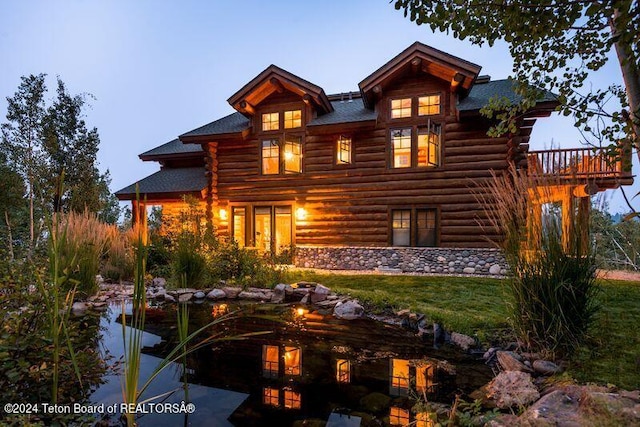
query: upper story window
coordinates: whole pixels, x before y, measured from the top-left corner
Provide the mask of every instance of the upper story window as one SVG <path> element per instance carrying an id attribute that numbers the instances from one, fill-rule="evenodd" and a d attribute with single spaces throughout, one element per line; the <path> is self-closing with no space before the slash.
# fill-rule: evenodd
<path id="1" fill-rule="evenodd" d="M 270 139 L 262 141 L 261 152 L 261 160 L 262 174 L 265 175 L 302 173 L 302 137 L 293 135 L 285 135 L 283 139 Z"/>
<path id="2" fill-rule="evenodd" d="M 273 113 L 262 113 L 262 131 L 279 130 L 279 115 L 278 111 Z"/>
<path id="3" fill-rule="evenodd" d="M 398 129 L 393 129 L 390 131 L 391 167 L 396 168 L 423 167 L 438 167 L 441 163 L 441 125 L 434 123 L 429 120 L 426 126 L 415 126 Z"/>
<path id="4" fill-rule="evenodd" d="M 391 118 L 395 119 L 400 118 L 407 118 L 412 116 L 412 98 L 404 98 L 400 99 L 391 99 Z"/>
<path id="5" fill-rule="evenodd" d="M 435 95 L 421 96 L 418 99 L 418 116 L 433 115 L 439 115 L 441 112 L 440 94 L 433 94 Z"/>
<path id="6" fill-rule="evenodd" d="M 284 111 L 284 128 L 287 129 L 301 127 L 302 123 L 302 110 L 293 110 L 291 111 Z"/>
<path id="7" fill-rule="evenodd" d="M 336 154 L 336 165 L 352 164 L 352 142 L 351 138 L 342 135 L 337 139 Z"/>

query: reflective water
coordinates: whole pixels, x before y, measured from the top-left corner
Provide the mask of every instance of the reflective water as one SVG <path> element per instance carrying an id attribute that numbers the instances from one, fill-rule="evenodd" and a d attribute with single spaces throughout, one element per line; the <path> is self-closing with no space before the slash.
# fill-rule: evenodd
<path id="1" fill-rule="evenodd" d="M 207 329 L 193 344 L 206 338 L 215 339 L 189 355 L 187 361 L 188 399 L 196 408 L 192 414 L 143 414 L 138 420 L 140 426 L 208 425 L 213 426 L 283 426 L 300 425 L 355 426 L 402 425 L 431 426 L 428 414 L 417 414 L 411 410 L 417 396 L 450 404 L 458 393 L 467 394 L 487 382 L 492 374 L 484 364 L 451 348 L 434 349 L 431 344 L 398 327 L 368 319 L 340 321 L 327 314 L 289 305 L 246 305 L 210 304 L 189 304 L 190 332 L 194 331 L 226 313 L 241 309 L 239 316 Z M 147 309 L 141 377 L 142 383 L 177 343 L 176 305 L 166 305 Z M 168 394 L 155 402 L 179 402 L 184 400 L 182 364 L 174 363 L 162 372 L 141 399 Z M 121 308 L 112 307 L 103 319 L 103 346 L 117 360 L 123 353 L 122 326 L 119 319 Z M 92 394 L 92 402 L 110 404 L 122 401 L 120 378 L 111 374 L 105 384 Z M 241 339 L 233 339 L 241 335 L 268 332 Z M 117 423 L 117 417 L 111 417 L 110 423 Z"/>

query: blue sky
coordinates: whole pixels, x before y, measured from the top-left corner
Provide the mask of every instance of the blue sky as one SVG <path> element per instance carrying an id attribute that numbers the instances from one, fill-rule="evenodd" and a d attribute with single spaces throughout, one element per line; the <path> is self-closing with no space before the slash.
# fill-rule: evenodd
<path id="1" fill-rule="evenodd" d="M 357 83 L 416 40 L 483 66 L 481 74 L 490 74 L 494 79 L 507 78 L 513 63 L 505 45 L 479 47 L 445 34 L 434 34 L 426 27 L 419 27 L 409 21 L 386 0 L 351 0 L 315 2 L 299 1 L 178 1 L 126 0 L 112 1 L 0 0 L 0 121 L 5 121 L 7 96 L 13 96 L 22 75 L 48 73 L 49 98 L 54 96 L 55 76 L 60 76 L 72 94 L 86 92 L 96 96 L 87 112 L 87 123 L 98 128 L 101 140 L 98 158 L 101 170 L 109 169 L 112 177 L 111 189 L 115 191 L 157 170 L 157 163 L 139 161 L 138 154 L 170 140 L 180 134 L 233 112 L 226 99 L 270 64 L 275 64 L 322 87 L 327 94 L 357 90 Z M 569 119 L 555 114 L 550 118 L 539 119 L 531 139 L 531 149 L 579 146 L 580 136 Z M 611 62 L 588 83 L 604 88 L 613 82 L 622 82 L 616 62 Z M 613 212 L 626 210 L 619 194 L 607 194 Z M 635 194 L 638 190 L 634 187 L 627 194 Z"/>

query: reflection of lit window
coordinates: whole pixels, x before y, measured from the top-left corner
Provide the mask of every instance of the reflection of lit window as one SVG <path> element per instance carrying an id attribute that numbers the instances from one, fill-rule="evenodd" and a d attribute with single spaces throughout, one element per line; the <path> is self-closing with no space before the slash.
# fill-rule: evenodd
<path id="1" fill-rule="evenodd" d="M 301 126 L 301 110 L 295 110 L 291 111 L 284 111 L 284 128 L 287 129 L 292 128 L 296 128 Z"/>
<path id="2" fill-rule="evenodd" d="M 227 304 L 217 304 L 219 305 L 214 305 L 212 310 L 212 314 L 213 318 L 221 316 L 227 313 L 228 312 L 228 308 Z"/>
<path id="3" fill-rule="evenodd" d="M 425 393 L 431 392 L 433 387 L 433 378 L 434 374 L 433 365 L 424 364 L 426 365 L 416 366 L 416 389 L 418 392 Z"/>
<path id="4" fill-rule="evenodd" d="M 263 362 L 263 376 L 269 378 L 277 378 L 279 370 L 279 350 L 277 346 L 263 345 L 263 352 L 262 356 Z"/>
<path id="5" fill-rule="evenodd" d="M 390 417 L 389 421 L 391 426 L 409 426 L 409 410 L 404 409 L 396 407 L 390 407 Z"/>
<path id="6" fill-rule="evenodd" d="M 407 394 L 409 387 L 409 361 L 402 359 L 391 359 L 390 390 L 390 394 L 395 395 L 403 395 Z"/>
<path id="7" fill-rule="evenodd" d="M 284 388 L 284 407 L 290 409 L 301 409 L 301 397 L 300 393 L 294 391 L 288 388 Z"/>
<path id="8" fill-rule="evenodd" d="M 338 359 L 336 363 L 336 378 L 338 382 L 343 383 L 350 383 L 350 361 L 342 359 Z"/>
<path id="9" fill-rule="evenodd" d="M 301 375 L 301 349 L 296 347 L 285 347 L 285 353 L 284 357 L 285 361 L 285 374 L 290 375 Z"/>
<path id="10" fill-rule="evenodd" d="M 276 130 L 280 129 L 279 128 L 279 112 L 269 113 L 262 114 L 262 131 Z"/>
<path id="11" fill-rule="evenodd" d="M 435 115 L 440 114 L 440 95 L 430 95 L 428 96 L 422 96 L 418 98 L 418 116 L 431 115 Z"/>
<path id="12" fill-rule="evenodd" d="M 276 408 L 279 404 L 279 390 L 274 388 L 266 387 L 264 388 L 263 389 L 263 404 L 270 406 L 275 406 Z"/>
<path id="13" fill-rule="evenodd" d="M 431 414 L 427 412 L 416 413 L 416 427 L 434 427 L 435 423 L 433 419 L 431 418 Z"/>
<path id="14" fill-rule="evenodd" d="M 412 98 L 405 98 L 403 99 L 397 99 L 391 100 L 391 117 L 395 119 L 396 118 L 402 118 L 411 117 L 411 110 Z"/>

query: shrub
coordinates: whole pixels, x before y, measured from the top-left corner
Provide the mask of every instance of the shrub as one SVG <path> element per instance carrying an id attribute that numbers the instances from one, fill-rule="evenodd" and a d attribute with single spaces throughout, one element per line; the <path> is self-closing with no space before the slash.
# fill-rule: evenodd
<path id="1" fill-rule="evenodd" d="M 109 227 L 109 239 L 106 254 L 106 258 L 102 267 L 101 272 L 104 278 L 114 281 L 119 281 L 133 278 L 134 271 L 133 248 L 135 230 L 131 229 L 127 231 L 121 231 L 114 227 Z"/>
<path id="2" fill-rule="evenodd" d="M 178 238 L 172 256 L 171 268 L 172 275 L 171 277 L 173 285 L 182 287 L 184 283 L 187 287 L 200 288 L 205 286 L 207 278 L 207 262 L 203 252 L 203 247 L 200 241 L 199 237 L 189 232 L 183 232 Z"/>
<path id="3" fill-rule="evenodd" d="M 582 240 L 578 227 L 578 212 L 564 212 L 564 218 L 572 223 L 570 227 L 562 227 L 562 223 L 552 216 L 540 222 L 533 218 L 533 197 L 543 200 L 552 200 L 547 193 L 554 182 L 537 180 L 513 169 L 500 176 L 494 175 L 493 179 L 480 195 L 485 204 L 485 211 L 494 230 L 500 230 L 505 238 L 499 242 L 510 266 L 511 278 L 507 282 L 507 298 L 511 324 L 519 339 L 529 348 L 546 352 L 552 355 L 565 355 L 583 341 L 597 310 L 596 300 L 599 289 L 595 280 L 596 265 L 594 255 L 588 243 Z"/>

